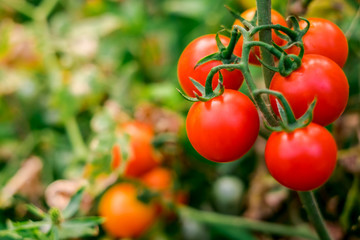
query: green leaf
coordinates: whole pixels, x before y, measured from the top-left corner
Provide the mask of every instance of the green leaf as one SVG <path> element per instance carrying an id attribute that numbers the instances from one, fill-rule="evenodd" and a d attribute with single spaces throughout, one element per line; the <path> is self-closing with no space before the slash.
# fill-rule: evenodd
<path id="1" fill-rule="evenodd" d="M 219 60 L 220 62 L 221 58 L 221 55 L 218 53 L 214 53 L 212 54 L 211 54 L 207 56 L 206 56 L 198 61 L 194 68 L 194 69 L 203 64 L 207 62 L 215 60 Z"/>
<path id="2" fill-rule="evenodd" d="M 80 206 L 83 195 L 85 188 L 86 187 L 82 187 L 74 194 L 70 200 L 69 204 L 67 206 L 64 210 L 62 214 L 65 219 L 68 219 L 75 215 L 78 210 Z"/>
<path id="3" fill-rule="evenodd" d="M 100 217 L 85 217 L 81 218 L 78 218 L 70 220 L 65 222 L 61 225 L 61 229 L 59 231 L 59 239 L 78 238 L 88 236 L 95 236 L 97 235 L 99 231 L 97 226 L 105 221 L 104 220 L 104 219 Z"/>
<path id="4" fill-rule="evenodd" d="M 41 219 L 43 219 L 47 217 L 48 215 L 39 208 L 33 205 L 29 204 L 27 206 L 29 212 L 33 214 Z"/>
<path id="5" fill-rule="evenodd" d="M 199 90 L 199 91 L 201 94 L 202 95 L 206 94 L 205 93 L 205 87 L 197 81 L 194 79 L 190 77 L 191 82 L 193 83 L 197 90 Z"/>
<path id="6" fill-rule="evenodd" d="M 217 32 L 215 39 L 216 37 L 216 40 L 217 46 L 220 52 L 224 50 L 225 48 L 226 50 L 226 48 L 221 41 L 218 33 Z"/>
<path id="7" fill-rule="evenodd" d="M 200 101 L 196 98 L 193 98 L 188 96 L 179 89 L 177 87 L 177 90 L 183 98 L 184 98 L 189 101 L 193 102 L 197 102 Z"/>

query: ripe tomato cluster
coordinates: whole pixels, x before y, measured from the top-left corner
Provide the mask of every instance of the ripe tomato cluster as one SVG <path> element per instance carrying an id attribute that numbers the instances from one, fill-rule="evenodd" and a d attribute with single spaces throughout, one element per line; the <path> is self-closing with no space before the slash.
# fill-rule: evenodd
<path id="1" fill-rule="evenodd" d="M 119 125 L 117 132 L 118 135 L 126 135 L 128 138 L 128 155 L 127 159 L 122 159 L 122 150 L 118 144 L 114 145 L 112 152 L 112 167 L 114 170 L 123 167 L 123 176 L 125 181 L 111 186 L 103 195 L 99 203 L 98 210 L 100 216 L 104 217 L 105 221 L 102 226 L 106 232 L 115 237 L 122 238 L 135 238 L 144 234 L 156 221 L 160 214 L 167 214 L 164 209 L 163 202 L 186 203 L 186 194 L 183 192 L 174 192 L 174 175 L 172 171 L 167 168 L 161 166 L 161 155 L 156 151 L 152 145 L 154 134 L 152 127 L 144 123 L 136 121 L 130 121 Z M 148 197 L 150 201 L 143 202 L 138 198 L 147 191 L 152 192 Z"/>
<path id="2" fill-rule="evenodd" d="M 284 76 L 277 71 L 273 77 L 269 89 L 281 93 L 290 106 L 294 120 L 299 119 L 307 112 L 312 102 L 316 99 L 316 104 L 312 114 L 313 118 L 311 123 L 299 125 L 294 129 L 283 128 L 277 132 L 273 132 L 268 139 L 265 150 L 265 160 L 269 171 L 275 179 L 283 185 L 291 189 L 301 191 L 308 191 L 319 187 L 328 180 L 336 166 L 337 154 L 337 148 L 334 138 L 324 127 L 338 119 L 345 109 L 348 100 L 349 90 L 348 82 L 342 68 L 346 61 L 348 52 L 346 37 L 336 25 L 327 20 L 318 18 L 311 18 L 307 21 L 300 21 L 299 29 L 305 29 L 309 23 L 309 31 L 302 36 L 304 50 L 301 55 L 302 59 L 301 66 L 294 70 L 290 75 Z M 189 140 L 197 152 L 207 159 L 217 162 L 230 162 L 242 157 L 253 145 L 259 133 L 259 116 L 254 102 L 238 90 L 244 77 L 238 72 L 241 67 L 235 67 L 239 60 L 234 63 L 234 70 L 222 69 L 221 75 L 225 89 L 223 93 L 207 98 L 197 98 L 201 100 L 192 105 L 187 115 L 186 128 Z M 214 35 L 206 35 L 196 39 L 187 46 L 181 56 L 178 63 L 178 75 L 180 84 L 185 92 L 193 97 L 200 94 L 199 87 L 190 80 L 191 77 L 203 86 L 212 67 L 230 63 L 212 60 L 198 66 L 198 61 L 221 50 L 216 48 L 216 43 Z M 279 108 L 283 104 L 278 98 L 270 94 L 270 100 L 272 111 L 278 116 L 277 121 L 288 121 L 279 116 Z M 260 49 L 256 46 L 250 52 L 248 64 L 260 65 Z M 242 35 L 238 40 L 233 50 L 233 54 L 240 58 L 243 51 L 244 39 Z M 277 12 L 272 10 L 272 24 L 286 26 L 286 20 Z M 279 47 L 284 46 L 288 43 L 273 30 L 272 34 L 273 42 Z M 249 9 L 239 16 L 244 19 L 252 22 L 256 9 Z M 282 51 L 290 54 L 300 54 L 299 46 L 290 45 Z M 220 36 L 221 41 L 226 45 L 228 41 L 226 37 Z M 257 33 L 252 36 L 253 41 L 260 40 Z M 236 20 L 234 25 L 243 26 L 240 20 Z M 214 75 L 214 80 L 219 79 L 220 75 Z M 213 90 L 218 82 L 213 81 Z"/>

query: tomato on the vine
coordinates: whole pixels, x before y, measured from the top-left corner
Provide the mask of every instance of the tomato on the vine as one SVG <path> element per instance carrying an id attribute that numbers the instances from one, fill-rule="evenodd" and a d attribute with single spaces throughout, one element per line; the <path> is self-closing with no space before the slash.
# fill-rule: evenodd
<path id="1" fill-rule="evenodd" d="M 137 199 L 137 191 L 134 185 L 127 183 L 121 183 L 113 186 L 105 192 L 100 201 L 98 209 L 100 216 L 105 218 L 105 222 L 103 224 L 104 229 L 111 235 L 121 238 L 129 238 L 138 237 L 148 230 L 155 221 L 157 216 L 155 207 L 152 203 L 146 204 Z"/>
<path id="2" fill-rule="evenodd" d="M 279 24 L 286 27 L 287 25 L 286 21 L 282 15 L 278 12 L 272 9 L 271 10 L 271 20 L 272 24 Z M 260 48 L 258 47 L 254 47 L 250 53 L 249 58 L 249 63 L 260 66 L 261 64 L 256 57 L 256 56 L 260 57 Z M 255 14 L 256 10 L 256 8 L 252 8 L 243 12 L 241 15 L 244 19 L 249 21 L 252 20 Z M 285 44 L 285 40 L 284 40 L 277 35 L 273 29 L 272 31 L 272 38 L 275 43 L 280 46 L 284 45 Z M 243 39 L 242 35 L 236 45 L 235 50 L 238 52 L 242 52 Z M 240 20 L 236 19 L 233 25 L 243 26 Z M 259 41 L 259 35 L 258 33 L 254 35 L 253 40 L 255 41 Z M 240 56 L 242 55 L 237 55 Z"/>
<path id="3" fill-rule="evenodd" d="M 335 168 L 337 159 L 337 148 L 335 140 L 329 132 L 323 127 L 314 123 L 310 123 L 307 127 L 298 129 L 292 132 L 273 132 L 268 139 L 265 150 L 265 160 L 269 171 L 274 178 L 283 185 L 293 190 L 302 191 L 309 191 L 319 187 L 327 181 Z"/>
<path id="4" fill-rule="evenodd" d="M 341 67 L 343 67 L 347 59 L 348 53 L 348 45 L 347 40 L 345 35 L 339 27 L 335 24 L 328 20 L 320 18 L 309 18 L 310 25 L 309 29 L 302 39 L 304 46 L 305 54 L 316 54 L 328 57 L 337 63 Z M 293 47 L 288 50 L 289 53 L 293 53 L 297 54 L 300 50 L 296 47 Z M 307 23 L 304 21 L 300 21 L 300 28 L 302 29 L 306 27 Z"/>
<path id="5" fill-rule="evenodd" d="M 173 183 L 173 179 L 171 171 L 165 168 L 161 167 L 156 167 L 142 175 L 141 177 L 141 181 L 147 186 L 151 189 L 157 191 L 162 192 L 169 191 L 171 188 Z"/>
<path id="6" fill-rule="evenodd" d="M 211 69 L 214 67 L 222 64 L 222 62 L 217 60 L 213 60 L 205 63 L 199 66 L 195 67 L 199 60 L 211 54 L 218 52 L 219 50 L 216 43 L 215 34 L 209 34 L 197 38 L 186 46 L 179 59 L 177 67 L 177 73 L 179 82 L 185 93 L 192 97 L 195 96 L 194 92 L 200 94 L 190 79 L 191 78 L 205 86 L 206 79 Z M 224 69 L 220 71 L 223 77 L 224 88 L 238 90 L 243 82 L 243 76 L 240 70 L 234 70 L 230 71 Z M 226 47 L 230 41 L 229 37 L 219 35 L 221 41 Z M 219 75 L 217 72 L 213 78 L 213 89 L 215 89 L 218 84 Z M 239 56 L 239 52 L 234 51 L 234 54 Z"/>
<path id="7" fill-rule="evenodd" d="M 154 134 L 152 128 L 147 124 L 136 121 L 132 121 L 119 125 L 117 134 L 129 134 L 129 154 L 125 169 L 124 176 L 138 176 L 159 165 L 161 161 L 161 157 L 158 152 L 156 152 L 152 145 L 152 141 Z M 120 145 L 115 145 L 112 150 L 112 157 L 113 155 L 112 166 L 113 168 L 117 168 L 121 163 L 122 159 Z"/>
<path id="8" fill-rule="evenodd" d="M 349 85 L 346 77 L 342 69 L 333 61 L 326 57 L 320 55 L 310 54 L 308 55 L 304 55 L 301 67 L 296 70 L 286 77 L 282 76 L 278 73 L 274 75 L 270 85 L 270 89 L 281 92 L 285 97 L 289 103 L 294 113 L 296 118 L 298 118 L 304 114 L 312 101 L 316 98 L 317 100 L 313 115 L 313 122 L 325 126 L 336 120 L 343 112 L 347 104 L 349 92 Z M 278 112 L 275 97 L 271 96 L 270 101 L 273 109 L 278 115 Z"/>
<path id="9" fill-rule="evenodd" d="M 186 121 L 186 128 L 189 140 L 197 152 L 209 160 L 217 162 L 226 162 L 233 161 L 243 156 L 253 145 L 257 137 L 259 130 L 259 118 L 257 110 L 252 101 L 244 94 L 235 90 L 225 89 L 224 93 L 206 102 L 197 102 L 192 105 L 188 113 Z"/>

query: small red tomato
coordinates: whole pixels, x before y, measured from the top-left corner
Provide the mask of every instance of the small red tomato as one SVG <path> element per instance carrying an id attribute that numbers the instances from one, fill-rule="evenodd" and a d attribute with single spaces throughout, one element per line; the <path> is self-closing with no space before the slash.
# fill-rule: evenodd
<path id="1" fill-rule="evenodd" d="M 205 86 L 206 79 L 208 74 L 213 67 L 223 64 L 221 61 L 213 60 L 205 63 L 195 68 L 195 65 L 203 58 L 211 54 L 215 53 L 219 51 L 216 42 L 215 38 L 215 34 L 209 34 L 197 38 L 187 45 L 180 57 L 178 62 L 177 69 L 178 79 L 181 86 L 185 93 L 192 97 L 195 97 L 194 90 L 197 94 L 201 94 L 195 87 L 190 78 L 192 78 L 200 83 Z M 240 70 L 235 70 L 229 71 L 224 69 L 220 71 L 223 77 L 224 87 L 228 89 L 239 89 L 243 81 L 243 76 Z M 230 39 L 227 37 L 219 35 L 221 41 L 226 47 L 229 43 Z M 218 84 L 219 74 L 218 73 L 213 76 L 213 90 Z"/>
<path id="2" fill-rule="evenodd" d="M 335 24 L 328 20 L 320 18 L 309 18 L 310 26 L 308 32 L 304 35 L 303 39 L 305 54 L 316 54 L 328 57 L 337 63 L 341 67 L 343 67 L 347 59 L 348 53 L 348 45 L 346 37 L 340 28 Z M 294 47 L 288 50 L 289 54 L 290 53 L 298 54 L 300 48 Z M 305 28 L 307 24 L 305 21 L 300 21 L 300 27 L 301 29 Z"/>
<path id="3" fill-rule="evenodd" d="M 155 191 L 163 192 L 170 191 L 172 187 L 173 182 L 173 179 L 171 171 L 165 168 L 161 167 L 157 167 L 147 172 L 143 175 L 141 176 L 141 180 L 146 186 Z"/>
<path id="4" fill-rule="evenodd" d="M 147 204 L 143 203 L 137 199 L 137 190 L 132 184 L 126 183 L 121 183 L 111 187 L 110 189 L 105 192 L 100 201 L 98 210 L 100 216 L 105 218 L 105 222 L 103 224 L 104 230 L 115 237 L 124 238 L 131 238 L 140 236 L 152 226 L 156 219 L 156 209 L 153 204 Z"/>
<path id="5" fill-rule="evenodd" d="M 259 117 L 256 108 L 251 100 L 244 94 L 235 90 L 225 89 L 224 93 L 220 96 L 214 98 L 206 102 L 197 102 L 192 105 L 188 113 L 186 121 L 186 128 L 189 140 L 197 152 L 209 160 L 217 162 L 228 162 L 233 161 L 243 156 L 253 145 L 257 137 L 259 130 Z"/>
<path id="6" fill-rule="evenodd" d="M 124 175 L 127 176 L 135 177 L 140 175 L 159 165 L 161 161 L 161 157 L 158 152 L 156 152 L 152 145 L 152 140 L 154 136 L 153 130 L 149 125 L 139 122 L 135 121 L 131 121 L 123 124 L 119 126 L 117 134 L 128 134 L 130 139 L 129 142 L 130 148 L 128 161 L 126 164 Z M 121 150 L 119 146 L 115 145 L 112 150 L 113 154 L 112 167 L 116 168 L 120 165 L 121 161 Z"/>
<path id="7" fill-rule="evenodd" d="M 286 77 L 281 76 L 279 73 L 275 73 L 270 85 L 270 89 L 281 92 L 285 97 L 289 103 L 294 113 L 296 118 L 298 118 L 304 114 L 311 103 L 317 97 L 317 102 L 314 111 L 314 115 L 313 122 L 325 126 L 336 120 L 343 112 L 347 104 L 349 92 L 349 85 L 346 76 L 340 67 L 333 61 L 326 57 L 319 55 L 309 54 L 311 55 L 304 55 L 301 67 L 296 70 Z M 275 97 L 271 96 L 270 101 L 273 109 L 278 115 L 278 112 Z"/>
<path id="8" fill-rule="evenodd" d="M 283 16 L 275 10 L 271 9 L 271 20 L 272 24 L 279 24 L 286 27 L 288 25 L 287 24 Z M 256 56 L 260 57 L 260 48 L 258 47 L 254 47 L 250 53 L 249 58 L 249 63 L 260 66 L 261 64 L 256 57 Z M 242 13 L 240 16 L 249 21 L 252 20 L 255 14 L 256 8 L 251 8 Z M 286 41 L 276 35 L 275 31 L 272 31 L 272 38 L 275 43 L 280 46 L 284 45 Z M 235 48 L 237 52 L 242 52 L 243 38 L 243 36 L 241 36 Z M 236 19 L 233 25 L 243 26 L 240 20 Z M 253 41 L 259 41 L 259 34 L 255 34 L 253 39 L 255 40 Z M 240 56 L 242 55 L 237 55 Z"/>
<path id="9" fill-rule="evenodd" d="M 265 150 L 265 159 L 267 167 L 272 176 L 281 184 L 293 190 L 300 191 L 309 191 L 317 188 L 324 184 L 329 178 L 335 168 L 337 159 L 337 147 L 334 139 L 330 133 L 323 127 L 316 124 L 312 123 L 305 128 L 297 129 L 292 132 L 273 132 L 268 139 Z"/>

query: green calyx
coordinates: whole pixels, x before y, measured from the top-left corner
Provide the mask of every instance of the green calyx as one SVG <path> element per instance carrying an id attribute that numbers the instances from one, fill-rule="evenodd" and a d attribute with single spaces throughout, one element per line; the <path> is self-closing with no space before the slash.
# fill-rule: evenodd
<path id="1" fill-rule="evenodd" d="M 187 100 L 192 102 L 196 102 L 200 101 L 205 102 L 211 100 L 211 99 L 216 97 L 222 95 L 224 91 L 223 80 L 221 73 L 219 71 L 219 79 L 217 87 L 216 87 L 214 91 L 211 84 L 209 89 L 208 85 L 209 87 L 208 80 L 206 80 L 206 85 L 205 87 L 195 80 L 191 78 L 190 79 L 193 83 L 200 93 L 200 95 L 194 91 L 195 97 L 190 97 L 185 94 L 181 90 L 177 89 L 180 94 Z M 210 81 L 211 83 L 212 84 L 212 81 Z"/>
<path id="2" fill-rule="evenodd" d="M 264 122 L 265 127 L 271 131 L 282 131 L 291 132 L 296 129 L 303 128 L 310 124 L 313 118 L 313 112 L 317 101 L 315 98 L 309 106 L 306 112 L 300 118 L 296 119 L 292 110 L 288 102 L 284 96 L 279 92 L 267 89 L 260 89 L 255 91 L 254 90 L 254 95 L 258 95 L 265 94 L 272 95 L 276 97 L 276 102 L 280 117 L 279 122 L 279 126 L 270 126 L 268 123 Z"/>

